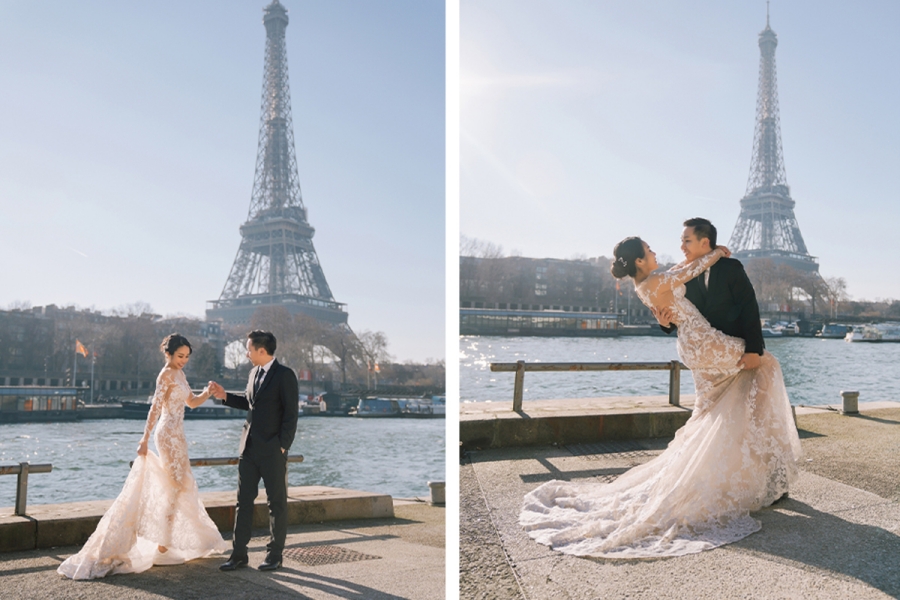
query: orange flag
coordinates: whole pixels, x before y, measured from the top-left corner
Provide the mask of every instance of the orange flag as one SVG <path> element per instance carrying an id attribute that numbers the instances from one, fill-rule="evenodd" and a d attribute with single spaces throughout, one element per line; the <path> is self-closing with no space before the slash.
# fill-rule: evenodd
<path id="1" fill-rule="evenodd" d="M 80 341 L 76 339 L 76 345 L 75 352 L 82 355 L 83 357 L 87 357 L 88 353 L 87 349 L 85 347 Z"/>

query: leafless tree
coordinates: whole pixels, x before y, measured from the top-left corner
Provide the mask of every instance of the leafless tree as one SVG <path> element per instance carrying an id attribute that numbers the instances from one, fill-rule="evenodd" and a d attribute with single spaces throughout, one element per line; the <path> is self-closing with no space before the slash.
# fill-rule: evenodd
<path id="1" fill-rule="evenodd" d="M 462 235 L 460 237 L 460 245 L 459 250 L 460 256 L 470 256 L 480 258 L 500 258 L 504 257 L 504 252 L 502 246 L 486 241 L 481 240 Z"/>
<path id="2" fill-rule="evenodd" d="M 31 302 L 29 301 L 15 300 L 8 305 L 8 310 L 13 311 L 26 311 L 31 310 L 32 306 Z"/>
<path id="3" fill-rule="evenodd" d="M 382 332 L 376 332 L 365 330 L 356 335 L 360 345 L 361 350 L 365 359 L 367 370 L 367 387 L 369 384 L 369 374 L 375 375 L 375 381 L 377 387 L 377 372 L 382 363 L 388 363 L 391 358 L 387 351 L 388 343 L 386 335 Z"/>
<path id="4" fill-rule="evenodd" d="M 847 289 L 847 285 L 845 279 L 841 277 L 829 277 L 824 279 L 825 293 L 831 307 L 831 317 L 835 318 L 838 309 L 839 303 L 844 302 L 850 299 Z"/>

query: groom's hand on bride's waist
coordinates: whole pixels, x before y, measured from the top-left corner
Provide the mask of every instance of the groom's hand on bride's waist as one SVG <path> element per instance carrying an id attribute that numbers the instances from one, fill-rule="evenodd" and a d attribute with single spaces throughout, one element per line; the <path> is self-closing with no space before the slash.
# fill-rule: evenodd
<path id="1" fill-rule="evenodd" d="M 651 307 L 651 311 L 661 326 L 668 329 L 671 325 L 673 314 L 671 307 L 663 307 L 661 308 Z"/>
<path id="2" fill-rule="evenodd" d="M 743 369 L 754 369 L 759 367 L 761 360 L 760 355 L 755 353 L 745 353 L 738 362 L 738 366 Z"/>

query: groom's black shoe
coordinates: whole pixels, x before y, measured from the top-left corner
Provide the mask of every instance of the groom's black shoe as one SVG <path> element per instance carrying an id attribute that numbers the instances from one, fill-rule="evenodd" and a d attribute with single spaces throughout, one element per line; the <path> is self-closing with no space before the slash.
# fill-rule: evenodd
<path id="1" fill-rule="evenodd" d="M 274 571 L 282 566 L 282 561 L 280 558 L 276 559 L 273 557 L 267 556 L 263 563 L 259 564 L 258 570 L 263 571 Z"/>
<path id="2" fill-rule="evenodd" d="M 248 564 L 248 558 L 238 558 L 232 557 L 227 561 L 219 566 L 219 570 L 224 571 L 232 571 L 238 568 L 246 567 Z"/>

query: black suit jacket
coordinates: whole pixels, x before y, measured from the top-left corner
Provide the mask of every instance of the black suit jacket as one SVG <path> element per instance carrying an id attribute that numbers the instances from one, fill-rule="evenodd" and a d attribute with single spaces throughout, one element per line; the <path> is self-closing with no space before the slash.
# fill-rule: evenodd
<path id="1" fill-rule="evenodd" d="M 701 282 L 702 275 L 686 283 L 686 298 L 692 302 L 713 327 L 729 335 L 745 339 L 745 352 L 763 354 L 765 345 L 763 340 L 757 300 L 751 283 L 740 261 L 732 258 L 720 258 L 709 270 L 710 274 L 708 289 L 704 291 Z M 668 333 L 675 330 L 675 326 L 662 329 Z"/>
<path id="2" fill-rule="evenodd" d="M 296 432 L 299 410 L 299 398 L 297 378 L 292 369 L 279 364 L 276 359 L 266 374 L 257 394 L 253 395 L 253 384 L 259 366 L 251 370 L 245 394 L 227 394 L 223 404 L 230 407 L 249 411 L 243 429 L 239 449 L 240 454 L 243 455 L 249 438 L 254 452 L 258 454 L 280 454 L 282 447 L 286 452 L 293 442 Z"/>

